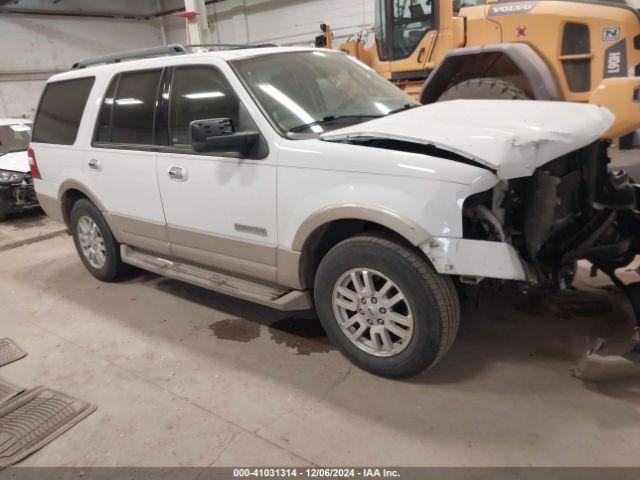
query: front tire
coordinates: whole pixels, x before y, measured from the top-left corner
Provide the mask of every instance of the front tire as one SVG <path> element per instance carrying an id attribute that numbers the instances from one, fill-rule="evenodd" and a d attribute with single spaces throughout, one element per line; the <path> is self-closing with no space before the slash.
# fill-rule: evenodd
<path id="1" fill-rule="evenodd" d="M 128 271 L 128 267 L 121 260 L 119 246 L 101 213 L 91 202 L 85 199 L 80 199 L 73 206 L 70 213 L 70 226 L 76 248 L 81 260 L 88 271 L 97 279 L 106 282 L 112 282 Z"/>
<path id="2" fill-rule="evenodd" d="M 321 262 L 315 280 L 315 301 L 319 317 L 328 336 L 347 358 L 360 367 L 374 374 L 386 377 L 399 378 L 412 376 L 432 367 L 447 353 L 457 334 L 460 315 L 459 301 L 452 281 L 447 277 L 437 274 L 420 253 L 393 238 L 381 234 L 367 233 L 343 241 L 328 252 Z"/>

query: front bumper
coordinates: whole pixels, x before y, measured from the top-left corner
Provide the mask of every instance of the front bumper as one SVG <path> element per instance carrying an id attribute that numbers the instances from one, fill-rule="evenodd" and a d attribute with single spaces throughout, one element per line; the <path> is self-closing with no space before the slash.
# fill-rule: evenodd
<path id="1" fill-rule="evenodd" d="M 509 244 L 500 242 L 455 238 L 433 237 L 419 247 L 428 257 L 437 271 L 442 274 L 453 275 L 459 275 L 465 277 L 488 278 L 521 281 L 529 281 L 530 276 L 517 251 Z"/>
<path id="2" fill-rule="evenodd" d="M 38 201 L 36 197 L 33 181 L 30 177 L 26 177 L 20 184 L 0 185 L 0 217 L 9 214 L 22 212 L 33 208 L 38 207 Z"/>

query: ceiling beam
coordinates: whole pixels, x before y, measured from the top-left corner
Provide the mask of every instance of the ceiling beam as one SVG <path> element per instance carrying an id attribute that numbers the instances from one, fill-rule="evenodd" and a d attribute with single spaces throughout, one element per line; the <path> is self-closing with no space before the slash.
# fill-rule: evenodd
<path id="1" fill-rule="evenodd" d="M 17 3 L 16 0 L 0 0 L 0 14 L 11 14 L 34 15 L 94 18 L 115 18 L 145 20 L 166 16 L 185 11 L 184 7 L 177 8 L 148 14 L 134 14 L 121 12 L 107 11 L 79 11 L 55 9 L 44 9 L 26 8 L 7 6 L 13 3 Z M 226 0 L 205 0 L 205 5 L 222 2 Z M 55 5 L 62 0 L 54 0 Z"/>
<path id="2" fill-rule="evenodd" d="M 0 6 L 0 14 L 38 15 L 51 16 L 79 17 L 92 18 L 119 18 L 145 20 L 152 18 L 154 15 L 134 14 L 129 14 L 121 12 L 97 11 L 71 11 L 48 9 L 20 8 Z"/>

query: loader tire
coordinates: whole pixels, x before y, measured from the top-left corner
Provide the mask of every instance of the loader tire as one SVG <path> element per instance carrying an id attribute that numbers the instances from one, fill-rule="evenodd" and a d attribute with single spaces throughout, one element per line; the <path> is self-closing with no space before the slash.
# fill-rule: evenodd
<path id="1" fill-rule="evenodd" d="M 439 97 L 438 101 L 446 101 L 458 99 L 493 99 L 516 100 L 528 100 L 530 99 L 523 90 L 512 83 L 503 80 L 492 78 L 478 78 L 461 82 L 449 88 Z"/>

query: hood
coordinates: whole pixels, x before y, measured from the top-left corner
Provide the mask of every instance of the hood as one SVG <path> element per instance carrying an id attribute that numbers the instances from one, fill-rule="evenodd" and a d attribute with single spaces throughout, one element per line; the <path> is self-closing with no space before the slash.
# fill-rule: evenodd
<path id="1" fill-rule="evenodd" d="M 328 141 L 355 141 L 373 139 L 388 139 L 430 145 L 456 153 L 490 168 L 503 180 L 531 175 L 535 169 L 554 159 L 585 146 L 599 139 L 616 118 L 608 109 L 592 105 L 560 102 L 488 100 L 457 100 L 427 105 L 356 125 L 322 134 L 322 139 Z"/>
<path id="2" fill-rule="evenodd" d="M 25 151 L 13 152 L 7 153 L 3 155 L 0 155 L 0 169 L 13 171 L 25 173 L 30 171 L 28 155 L 26 149 Z"/>

